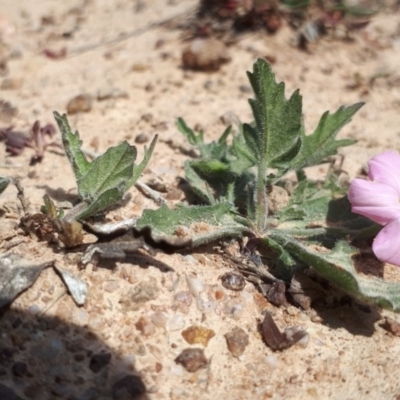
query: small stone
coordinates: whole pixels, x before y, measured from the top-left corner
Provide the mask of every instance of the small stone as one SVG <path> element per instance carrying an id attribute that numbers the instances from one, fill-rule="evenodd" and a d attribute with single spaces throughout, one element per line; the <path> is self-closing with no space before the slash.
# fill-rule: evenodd
<path id="1" fill-rule="evenodd" d="M 233 356 L 237 357 L 241 356 L 244 352 L 246 347 L 249 343 L 249 335 L 241 328 L 237 327 L 224 335 L 226 339 L 228 348 L 230 352 L 231 352 Z"/>
<path id="2" fill-rule="evenodd" d="M 18 109 L 15 107 L 9 102 L 0 99 L 0 121 L 2 121 L 5 123 L 10 123 L 14 117 L 18 115 Z"/>
<path id="3" fill-rule="evenodd" d="M 93 97 L 89 94 L 81 94 L 69 100 L 67 107 L 67 113 L 70 115 L 75 114 L 81 112 L 87 112 L 91 111 L 92 107 Z"/>
<path id="4" fill-rule="evenodd" d="M 142 316 L 135 324 L 136 329 L 140 331 L 144 336 L 149 336 L 155 333 L 155 327 L 153 323 L 147 318 Z"/>
<path id="5" fill-rule="evenodd" d="M 89 367 L 92 372 L 97 373 L 101 371 L 104 367 L 108 365 L 111 359 L 111 353 L 99 353 L 101 354 L 96 354 L 91 357 Z"/>
<path id="6" fill-rule="evenodd" d="M 166 328 L 169 331 L 174 331 L 183 329 L 183 328 L 185 325 L 185 320 L 183 316 L 179 314 L 175 314 L 174 316 L 167 321 Z"/>
<path id="7" fill-rule="evenodd" d="M 195 372 L 198 370 L 207 366 L 208 362 L 204 354 L 204 350 L 196 348 L 190 348 L 183 350 L 180 354 L 175 360 L 176 363 L 181 365 L 189 372 Z"/>
<path id="8" fill-rule="evenodd" d="M 140 144 L 141 144 L 145 143 L 149 141 L 149 136 L 147 134 L 143 133 L 139 134 L 135 137 L 135 143 Z"/>
<path id="9" fill-rule="evenodd" d="M 156 312 L 151 315 L 151 320 L 155 326 L 162 328 L 166 326 L 166 321 L 167 323 L 168 318 L 167 314 L 163 312 Z"/>
<path id="10" fill-rule="evenodd" d="M 186 280 L 189 290 L 194 298 L 198 297 L 200 293 L 204 291 L 205 290 L 205 286 L 203 282 L 199 279 L 192 275 L 186 275 Z"/>
<path id="11" fill-rule="evenodd" d="M 200 344 L 204 346 L 205 347 L 207 347 L 209 340 L 215 336 L 215 332 L 212 330 L 204 327 L 196 326 L 191 326 L 182 332 L 182 335 L 185 340 L 190 344 Z"/>
<path id="12" fill-rule="evenodd" d="M 225 305 L 223 311 L 225 315 L 233 317 L 235 319 L 239 319 L 242 314 L 243 314 L 244 310 L 244 305 L 242 301 L 239 299 L 233 298 L 229 300 L 228 300 Z"/>
<path id="13" fill-rule="evenodd" d="M 146 389 L 145 385 L 140 377 L 135 375 L 127 375 L 115 382 L 112 387 L 112 400 L 130 400 L 142 398 L 142 395 L 146 394 Z"/>
<path id="14" fill-rule="evenodd" d="M 176 200 L 180 200 L 183 194 L 183 193 L 181 190 L 177 189 L 170 189 L 165 196 L 167 200 L 171 200 L 172 201 Z"/>
<path id="15" fill-rule="evenodd" d="M 183 303 L 189 306 L 191 305 L 192 301 L 192 297 L 189 291 L 180 291 L 175 294 L 174 299 L 179 302 Z"/>
<path id="16" fill-rule="evenodd" d="M 246 283 L 244 277 L 240 274 L 233 272 L 228 272 L 224 274 L 223 274 L 221 278 L 221 282 L 223 287 L 227 289 L 235 291 L 239 291 L 243 290 Z"/>
<path id="17" fill-rule="evenodd" d="M 195 39 L 183 50 L 182 57 L 182 62 L 184 67 L 189 69 L 201 71 L 216 71 L 220 69 L 221 65 L 229 61 L 230 61 L 227 48 L 223 42 L 215 39 Z"/>
<path id="18" fill-rule="evenodd" d="M 148 123 L 152 122 L 154 118 L 152 113 L 146 113 L 141 116 L 141 119 Z"/>

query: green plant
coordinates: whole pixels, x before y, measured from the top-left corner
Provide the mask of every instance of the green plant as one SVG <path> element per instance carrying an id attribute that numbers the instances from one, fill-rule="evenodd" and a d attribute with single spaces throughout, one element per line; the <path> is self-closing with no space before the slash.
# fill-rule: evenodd
<path id="1" fill-rule="evenodd" d="M 335 154 L 339 148 L 353 144 L 355 140 L 335 138 L 339 131 L 364 104 L 360 103 L 347 107 L 341 107 L 334 113 L 324 112 L 313 134 L 305 135 L 302 114 L 302 98 L 297 90 L 286 100 L 284 93 L 284 83 L 277 83 L 269 64 L 263 60 L 257 60 L 248 76 L 256 98 L 249 100 L 254 116 L 254 122 L 243 124 L 235 135 L 229 130 L 225 131 L 217 142 L 205 143 L 203 133 L 196 134 L 182 119 L 178 119 L 178 128 L 200 152 L 200 158 L 185 162 L 186 179 L 193 193 L 202 205 L 182 206 L 172 210 L 164 206 L 157 210 L 145 210 L 136 227 L 151 226 L 154 233 L 171 235 L 183 226 L 201 232 L 193 235 L 192 247 L 229 237 L 248 236 L 251 244 L 262 254 L 268 254 L 268 268 L 276 277 L 289 281 L 295 272 L 310 267 L 336 287 L 360 300 L 400 311 L 400 285 L 364 276 L 356 272 L 353 259 L 360 252 L 349 244 L 351 240 L 368 238 L 376 234 L 377 228 L 371 221 L 351 213 L 350 206 L 336 175 L 331 172 L 324 182 L 315 182 L 307 179 L 304 168 L 322 163 Z M 297 174 L 297 182 L 287 204 L 271 213 L 269 206 L 272 201 L 270 193 L 275 186 L 285 187 L 285 176 L 290 172 Z M 203 229 L 197 229 L 200 222 Z"/>
<path id="2" fill-rule="evenodd" d="M 145 154 L 143 159 L 140 164 L 135 165 L 137 154 L 136 148 L 125 141 L 114 147 L 110 147 L 105 153 L 99 156 L 91 162 L 87 160 L 85 155 L 81 148 L 82 144 L 77 130 L 74 134 L 69 125 L 66 115 L 62 116 L 54 111 L 54 116 L 61 132 L 63 146 L 74 173 L 78 189 L 78 195 L 81 202 L 62 218 L 67 222 L 80 219 L 84 219 L 104 211 L 113 204 L 122 199 L 124 194 L 138 179 L 148 163 L 154 149 L 157 139 L 157 135 L 153 140 L 149 149 L 145 149 Z"/>

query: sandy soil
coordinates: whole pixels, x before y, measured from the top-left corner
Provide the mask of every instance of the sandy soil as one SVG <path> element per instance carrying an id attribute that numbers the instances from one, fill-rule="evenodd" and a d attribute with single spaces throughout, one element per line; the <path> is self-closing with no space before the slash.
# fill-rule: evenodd
<path id="1" fill-rule="evenodd" d="M 219 276 L 232 269 L 229 260 L 214 250 L 187 255 L 168 256 L 160 253 L 154 257 L 170 267 L 170 271 L 138 263 L 118 263 L 114 269 L 88 267 L 80 272 L 77 266 L 78 253 L 61 251 L 11 229 L 16 239 L 24 239 L 13 251 L 35 261 L 56 259 L 58 263 L 79 276 L 89 285 L 88 299 L 83 307 L 77 307 L 52 269 L 44 270 L 37 282 L 0 315 L 0 382 L 12 388 L 21 399 L 115 399 L 136 398 L 163 399 L 267 399 L 400 399 L 400 341 L 379 326 L 383 317 L 391 313 L 350 304 L 323 304 L 308 314 L 293 306 L 277 308 L 262 299 L 249 282 L 243 291 L 233 292 L 223 288 Z M 200 123 L 211 140 L 226 128 L 220 117 L 233 113 L 242 121 L 250 121 L 248 82 L 246 75 L 256 57 L 275 56 L 274 70 L 279 80 L 285 80 L 288 94 L 300 87 L 307 131 L 313 128 L 323 112 L 361 101 L 367 103 L 339 136 L 358 139 L 358 144 L 341 150 L 345 157 L 343 168 L 354 178 L 370 157 L 385 149 L 400 150 L 400 18 L 393 9 L 381 13 L 351 41 L 322 39 L 310 52 L 301 51 L 291 45 L 294 33 L 286 25 L 273 37 L 263 33 L 247 35 L 229 48 L 232 60 L 215 73 L 191 72 L 181 69 L 181 32 L 156 25 L 161 21 L 194 9 L 196 1 L 145 0 L 138 9 L 133 1 L 77 0 L 63 3 L 52 0 L 0 0 L 0 33 L 8 43 L 3 52 L 8 56 L 8 72 L 1 80 L 11 79 L 11 86 L 0 89 L 0 99 L 8 101 L 20 111 L 10 122 L 17 130 L 28 132 L 36 119 L 43 124 L 52 122 L 52 111 L 65 112 L 69 99 L 85 92 L 95 97 L 91 111 L 70 116 L 70 125 L 79 130 L 86 149 L 101 152 L 125 139 L 133 143 L 138 134 L 160 137 L 153 157 L 142 178 L 144 182 L 155 179 L 171 189 L 176 188 L 185 156 L 166 143 L 172 141 L 177 147 L 186 143 L 175 127 L 176 118 L 183 115 L 191 126 Z M 38 212 L 45 192 L 57 201 L 69 200 L 76 191 L 72 172 L 60 148 L 46 152 L 43 162 L 29 167 L 32 150 L 27 148 L 21 156 L 10 158 L 0 144 L 0 174 L 20 178 L 33 212 Z M 274 353 L 263 343 L 257 325 L 265 308 L 272 312 L 280 329 L 298 324 L 309 333 L 309 344 Z M 139 215 L 144 208 L 155 208 L 156 204 L 132 187 L 123 206 L 109 214 L 110 221 Z M 183 350 L 190 347 L 203 348 L 209 364 L 196 372 L 189 372 L 174 361 Z M 243 355 L 235 358 L 228 349 L 224 334 L 239 326 L 248 334 L 249 343 Z M 9 187 L 0 198 L 4 213 L 0 223 L 19 222 L 15 187 Z M 181 333 L 190 326 L 202 326 L 216 333 L 207 346 L 187 344 Z M 117 89 L 126 93 L 125 97 L 96 100 L 98 93 Z M 197 299 L 188 294 L 187 275 L 201 286 Z M 43 55 L 43 50 L 59 51 L 68 48 L 67 58 L 52 59 Z M 384 278 L 400 281 L 399 269 L 386 265 Z M 141 384 L 146 387 L 146 394 L 123 397 L 122 389 L 140 392 Z M 125 381 L 120 379 L 136 373 L 141 379 Z M 323 176 L 324 167 L 310 172 L 314 176 Z M 131 32 L 137 32 L 123 40 L 113 40 Z M 355 85 L 357 73 L 362 83 Z M 140 156 L 144 145 L 138 144 Z M 7 33 L 15 25 L 16 31 Z"/>

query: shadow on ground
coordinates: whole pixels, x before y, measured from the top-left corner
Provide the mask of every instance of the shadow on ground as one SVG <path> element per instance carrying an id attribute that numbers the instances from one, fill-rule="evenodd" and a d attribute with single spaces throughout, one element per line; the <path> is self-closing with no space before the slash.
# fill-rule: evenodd
<path id="1" fill-rule="evenodd" d="M 19 310 L 13 310 L 6 307 L 0 311 L 0 400 L 9 400 L 35 399 L 40 400 L 61 399 L 74 400 L 125 400 L 129 399 L 142 400 L 148 399 L 145 385 L 134 369 L 134 355 L 123 357 L 105 344 L 92 332 L 85 328 L 66 323 L 57 318 L 33 315 Z"/>

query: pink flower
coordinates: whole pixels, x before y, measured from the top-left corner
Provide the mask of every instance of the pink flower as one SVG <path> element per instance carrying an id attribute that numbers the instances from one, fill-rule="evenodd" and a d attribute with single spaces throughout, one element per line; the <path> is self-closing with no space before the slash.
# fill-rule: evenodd
<path id="1" fill-rule="evenodd" d="M 386 151 L 374 157 L 369 162 L 369 180 L 355 179 L 351 184 L 348 196 L 353 212 L 369 218 L 375 222 L 384 226 L 375 239 L 372 247 L 375 254 L 381 261 L 388 262 L 400 266 L 400 158 L 399 154 L 393 151 Z"/>

